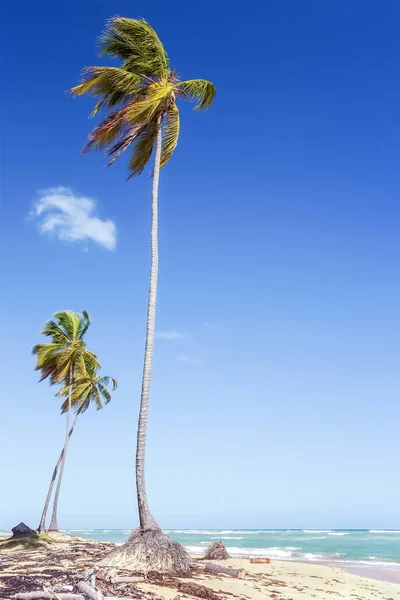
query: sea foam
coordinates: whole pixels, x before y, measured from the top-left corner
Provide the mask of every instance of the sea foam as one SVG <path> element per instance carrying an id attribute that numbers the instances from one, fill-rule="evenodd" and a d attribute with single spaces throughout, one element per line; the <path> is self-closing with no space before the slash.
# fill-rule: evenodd
<path id="1" fill-rule="evenodd" d="M 391 534 L 400 534 L 400 530 L 369 530 L 369 533 L 374 533 Z"/>

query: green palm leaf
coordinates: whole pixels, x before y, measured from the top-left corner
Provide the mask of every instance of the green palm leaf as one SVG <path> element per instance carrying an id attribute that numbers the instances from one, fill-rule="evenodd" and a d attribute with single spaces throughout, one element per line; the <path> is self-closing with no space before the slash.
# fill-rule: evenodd
<path id="1" fill-rule="evenodd" d="M 117 380 L 109 376 L 97 376 L 97 368 L 95 371 L 87 372 L 83 375 L 77 375 L 73 382 L 73 389 L 71 397 L 71 404 L 75 411 L 81 413 L 85 411 L 89 407 L 90 403 L 94 403 L 97 410 L 103 409 L 102 397 L 107 405 L 111 400 L 111 395 L 107 388 L 111 382 L 113 391 L 117 390 Z M 61 412 L 64 413 L 68 410 L 68 403 L 69 385 L 64 385 L 56 395 L 60 398 L 64 398 L 61 408 Z"/>
<path id="2" fill-rule="evenodd" d="M 59 323 L 64 329 L 70 339 L 76 338 L 78 336 L 80 317 L 80 315 L 71 311 L 63 311 L 55 314 L 54 317 L 56 319 L 58 319 Z"/>
<path id="3" fill-rule="evenodd" d="M 87 93 L 90 93 L 96 96 L 103 96 L 113 92 L 119 92 L 125 97 L 129 97 L 140 90 L 142 83 L 142 77 L 123 68 L 113 67 L 108 67 L 92 66 L 84 69 L 82 76 L 82 83 L 69 90 L 72 95 L 77 96 Z"/>
<path id="4" fill-rule="evenodd" d="M 133 176 L 138 175 L 143 171 L 150 159 L 156 138 L 157 134 L 157 124 L 154 122 L 150 122 L 141 132 L 136 141 L 129 164 L 130 173 L 129 178 Z"/>
<path id="5" fill-rule="evenodd" d="M 178 93 L 188 100 L 196 101 L 198 103 L 195 107 L 195 110 L 199 110 L 203 109 L 206 110 L 211 106 L 216 94 L 216 90 L 214 84 L 209 81 L 201 79 L 196 79 L 177 83 Z"/>
<path id="6" fill-rule="evenodd" d="M 50 320 L 45 326 L 41 333 L 48 337 L 52 337 L 55 343 L 59 344 L 63 344 L 63 343 L 67 344 L 71 342 L 71 338 L 68 333 L 53 320 Z"/>
<path id="7" fill-rule="evenodd" d="M 179 111 L 175 104 L 172 104 L 170 108 L 166 113 L 165 122 L 163 129 L 163 139 L 161 157 L 160 168 L 162 168 L 168 161 L 171 157 L 177 145 L 179 136 L 180 124 Z"/>
<path id="8" fill-rule="evenodd" d="M 129 19 L 118 16 L 111 19 L 107 24 L 107 29 L 100 37 L 101 55 L 109 54 L 116 57 L 124 60 L 124 65 L 130 72 L 147 77 L 155 77 L 159 79 L 168 74 L 169 68 L 169 63 L 167 55 L 159 38 L 154 30 L 145 20 Z"/>

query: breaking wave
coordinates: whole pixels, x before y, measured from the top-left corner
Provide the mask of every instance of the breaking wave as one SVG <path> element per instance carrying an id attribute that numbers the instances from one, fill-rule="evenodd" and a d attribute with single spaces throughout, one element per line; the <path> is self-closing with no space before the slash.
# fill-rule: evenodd
<path id="1" fill-rule="evenodd" d="M 302 530 L 303 533 L 313 533 L 311 534 L 318 533 L 330 533 L 333 531 L 331 530 L 319 530 L 316 529 L 312 530 Z"/>
<path id="2" fill-rule="evenodd" d="M 400 530 L 369 530 L 369 533 L 374 533 L 391 534 L 399 534 L 400 536 Z"/>

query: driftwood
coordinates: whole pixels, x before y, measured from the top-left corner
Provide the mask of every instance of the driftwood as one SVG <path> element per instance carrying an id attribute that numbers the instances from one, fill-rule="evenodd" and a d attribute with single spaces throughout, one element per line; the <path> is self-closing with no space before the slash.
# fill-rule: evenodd
<path id="1" fill-rule="evenodd" d="M 34 591 L 36 592 L 20 593 L 15 594 L 12 598 L 15 600 L 54 600 L 56 594 L 43 591 Z M 60 593 L 56 596 L 61 600 L 85 600 L 84 596 L 80 594 L 64 593 Z"/>
<path id="2" fill-rule="evenodd" d="M 255 564 L 268 564 L 270 563 L 270 559 L 268 558 L 250 558 L 250 563 Z"/>
<path id="3" fill-rule="evenodd" d="M 228 575 L 235 578 L 244 579 L 245 577 L 245 569 L 234 569 L 222 566 L 217 564 L 211 563 L 206 563 L 205 567 L 205 571 L 212 574 L 221 573 Z"/>
<path id="4" fill-rule="evenodd" d="M 111 596 L 103 596 L 102 592 L 95 590 L 87 583 L 80 581 L 77 585 L 78 589 L 86 596 L 91 600 L 100 600 L 100 598 L 103 600 L 141 600 L 138 598 L 122 598 Z M 23 599 L 16 599 L 19 600 L 25 600 Z"/>
<path id="5" fill-rule="evenodd" d="M 99 570 L 99 567 L 91 567 L 93 568 L 88 568 L 83 571 L 79 576 L 79 578 L 87 580 L 88 579 Z"/>
<path id="6" fill-rule="evenodd" d="M 117 570 L 114 568 L 112 569 L 105 570 L 103 569 L 98 571 L 97 574 L 97 578 L 111 583 L 118 574 Z"/>
<path id="7" fill-rule="evenodd" d="M 135 576 L 115 576 L 110 580 L 112 584 L 117 583 L 132 583 L 143 582 L 147 581 L 145 577 Z"/>
<path id="8" fill-rule="evenodd" d="M 83 593 L 91 600 L 104 600 L 104 597 L 101 591 L 98 591 L 92 587 L 92 586 L 85 582 L 80 581 L 77 585 L 78 589 Z"/>
<path id="9" fill-rule="evenodd" d="M 232 557 L 228 553 L 224 545 L 221 541 L 217 541 L 212 543 L 208 549 L 206 555 L 204 556 L 204 560 L 224 560 Z"/>
<path id="10" fill-rule="evenodd" d="M 94 590 L 96 587 L 96 573 L 92 573 L 90 577 L 90 585 Z"/>

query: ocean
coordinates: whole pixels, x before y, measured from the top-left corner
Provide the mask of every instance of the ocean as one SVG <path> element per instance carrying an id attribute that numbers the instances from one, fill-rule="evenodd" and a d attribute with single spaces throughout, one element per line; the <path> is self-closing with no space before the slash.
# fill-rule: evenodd
<path id="1" fill-rule="evenodd" d="M 211 530 L 195 530 L 171 529 L 164 532 L 172 538 L 181 543 L 193 554 L 203 554 L 208 546 L 216 540 L 221 540 L 231 555 L 237 557 L 262 556 L 282 560 L 318 562 L 345 568 L 382 569 L 400 571 L 400 530 L 293 530 Z M 65 532 L 85 538 L 123 543 L 129 538 L 130 530 L 91 529 L 83 530 L 72 529 Z"/>

